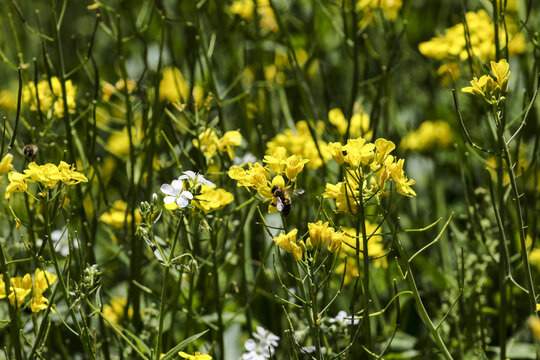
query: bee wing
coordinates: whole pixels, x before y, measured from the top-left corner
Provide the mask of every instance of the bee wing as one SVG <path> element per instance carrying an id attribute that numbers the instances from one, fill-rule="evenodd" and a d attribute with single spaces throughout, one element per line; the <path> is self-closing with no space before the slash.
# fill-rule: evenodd
<path id="1" fill-rule="evenodd" d="M 276 197 L 276 206 L 278 210 L 278 211 L 282 211 L 284 206 L 284 205 L 281 198 L 280 197 Z"/>
<path id="2" fill-rule="evenodd" d="M 298 188 L 294 190 L 291 195 L 294 197 L 304 194 L 304 189 Z"/>

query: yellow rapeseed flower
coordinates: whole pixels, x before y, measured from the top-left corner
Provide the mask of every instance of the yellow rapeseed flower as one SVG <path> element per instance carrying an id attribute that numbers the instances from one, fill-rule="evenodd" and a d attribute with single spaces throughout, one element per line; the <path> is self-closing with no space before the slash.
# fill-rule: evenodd
<path id="1" fill-rule="evenodd" d="M 60 80 L 56 77 L 51 77 L 50 82 L 47 80 L 42 80 L 37 85 L 37 95 L 39 98 L 40 111 L 44 111 L 46 112 L 52 109 L 55 115 L 60 118 L 64 118 L 64 104 L 62 88 Z M 36 86 L 34 82 L 31 82 L 23 88 L 23 101 L 26 103 L 30 103 L 30 109 L 34 111 L 38 111 L 38 101 L 36 95 Z M 71 80 L 67 80 L 65 83 L 67 106 L 69 113 L 75 113 L 76 105 L 75 97 L 76 93 L 76 86 L 73 85 Z"/>
<path id="2" fill-rule="evenodd" d="M 283 250 L 287 252 L 292 254 L 296 261 L 302 260 L 302 248 L 296 244 L 296 237 L 298 230 L 294 229 L 286 234 L 281 234 L 277 236 L 273 239 L 276 244 Z"/>
<path id="3" fill-rule="evenodd" d="M 203 354 L 197 351 L 195 351 L 194 355 L 191 355 L 187 353 L 181 351 L 177 353 L 180 354 L 178 355 L 185 359 L 192 360 L 212 360 L 212 356 L 211 356 L 207 354 Z"/>
<path id="4" fill-rule="evenodd" d="M 422 123 L 418 129 L 407 134 L 402 140 L 399 147 L 404 150 L 423 151 L 430 150 L 436 148 L 444 148 L 451 144 L 453 140 L 453 134 L 450 125 L 445 121 L 440 120 L 438 121 L 426 121 Z"/>
<path id="5" fill-rule="evenodd" d="M 234 200 L 234 196 L 226 190 L 222 189 L 216 189 L 212 187 L 203 184 L 201 187 L 201 193 L 196 196 L 194 204 L 206 213 L 208 213 L 219 210 L 226 206 Z"/>
<path id="6" fill-rule="evenodd" d="M 307 164 L 310 160 L 306 159 L 302 159 L 295 155 L 292 155 L 285 160 L 286 167 L 285 170 L 285 174 L 289 180 L 295 182 L 298 175 L 303 169 L 305 164 Z"/>
<path id="7" fill-rule="evenodd" d="M 242 136 L 239 130 L 235 130 L 233 131 L 229 131 L 224 134 L 217 142 L 217 147 L 220 152 L 225 152 L 229 155 L 230 159 L 234 159 L 234 152 L 233 148 L 241 145 Z"/>
<path id="8" fill-rule="evenodd" d="M 309 129 L 308 123 L 305 121 L 298 121 L 295 129 L 286 129 L 284 132 L 277 135 L 267 143 L 267 149 L 266 153 L 270 154 L 273 149 L 279 147 L 284 147 L 289 154 L 298 156 L 303 159 L 308 159 L 307 167 L 311 169 L 317 169 L 325 162 L 331 159 L 331 155 L 328 151 L 326 142 L 319 140 L 315 143 Z M 321 136 L 324 132 L 324 122 L 318 122 L 313 127 L 317 136 Z M 320 155 L 317 149 L 317 145 L 321 153 Z"/>
<path id="9" fill-rule="evenodd" d="M 498 62 L 491 61 L 490 63 L 492 71 L 495 77 L 495 79 L 488 75 L 483 75 L 479 80 L 475 77 L 470 81 L 471 86 L 462 88 L 462 92 L 468 93 L 484 99 L 488 104 L 496 104 L 504 100 L 504 96 L 508 89 L 508 81 L 511 73 L 509 70 L 509 65 L 506 59 L 503 59 Z"/>
<path id="10" fill-rule="evenodd" d="M 446 29 L 444 34 L 440 36 L 419 44 L 419 50 L 424 56 L 440 60 L 458 58 L 463 61 L 468 59 L 469 55 L 468 51 L 464 25 L 460 23 L 450 28 Z M 485 62 L 495 57 L 495 33 L 493 23 L 488 13 L 484 10 L 480 10 L 477 12 L 468 12 L 465 16 L 468 28 L 470 49 L 473 55 Z M 499 32 L 499 39 L 501 47 L 505 46 L 506 42 L 506 33 L 509 33 L 508 46 L 509 55 L 518 54 L 525 52 L 525 40 L 519 31 L 516 20 L 507 15 L 506 29 L 501 28 Z"/>
<path id="11" fill-rule="evenodd" d="M 13 155 L 9 154 L 9 153 L 5 155 L 0 162 L 0 176 L 4 175 L 5 174 L 13 168 L 12 162 L 13 156 Z"/>
<path id="12" fill-rule="evenodd" d="M 68 164 L 62 160 L 58 166 L 58 170 L 61 176 L 60 180 L 67 185 L 72 185 L 77 184 L 81 182 L 88 182 L 88 180 L 82 173 L 75 171 L 73 166 Z"/>
<path id="13" fill-rule="evenodd" d="M 163 74 L 162 79 L 159 86 L 159 97 L 161 101 L 178 102 L 186 102 L 188 98 L 189 94 L 189 87 L 185 81 L 182 72 L 178 68 L 172 67 L 168 67 L 163 70 Z"/>
<path id="14" fill-rule="evenodd" d="M 115 325 L 118 326 L 123 319 L 127 316 L 127 318 L 131 318 L 133 315 L 133 310 L 131 307 L 126 311 L 127 299 L 122 297 L 115 297 L 110 300 L 110 303 L 103 306 L 103 314 L 105 318 Z"/>
<path id="15" fill-rule="evenodd" d="M 126 201 L 118 200 L 113 203 L 111 208 L 100 216 L 100 220 L 105 223 L 109 225 L 118 229 L 122 228 L 126 220 L 126 212 L 127 206 Z M 143 220 L 137 208 L 135 212 L 136 223 L 139 223 Z M 131 223 L 131 216 L 130 212 L 127 212 L 127 223 Z"/>
<path id="16" fill-rule="evenodd" d="M 57 166 L 53 164 L 49 163 L 42 165 L 38 165 L 34 162 L 28 163 L 28 169 L 25 169 L 24 172 L 29 182 L 38 182 L 42 184 L 47 187 L 51 188 L 55 187 L 58 182 L 62 179 L 62 175 L 59 171 Z"/>
<path id="17" fill-rule="evenodd" d="M 349 137 L 356 138 L 361 136 L 368 140 L 370 140 L 372 136 L 372 131 L 369 130 L 370 122 L 369 115 L 362 111 L 354 113 L 350 121 Z M 337 108 L 329 110 L 328 116 L 329 122 L 335 126 L 341 135 L 345 135 L 347 132 L 347 127 L 349 127 L 349 121 L 347 121 L 341 109 Z"/>
<path id="18" fill-rule="evenodd" d="M 26 274 L 22 277 L 16 277 L 9 279 L 11 280 L 10 293 L 8 297 L 12 306 L 15 306 L 16 301 L 18 308 L 22 305 L 25 298 L 31 292 L 32 288 L 32 279 L 30 274 Z"/>
<path id="19" fill-rule="evenodd" d="M 10 182 L 6 188 L 5 195 L 5 199 L 9 199 L 14 192 L 25 192 L 28 187 L 26 178 L 28 177 L 23 174 L 14 171 L 8 172 L 8 178 Z"/>

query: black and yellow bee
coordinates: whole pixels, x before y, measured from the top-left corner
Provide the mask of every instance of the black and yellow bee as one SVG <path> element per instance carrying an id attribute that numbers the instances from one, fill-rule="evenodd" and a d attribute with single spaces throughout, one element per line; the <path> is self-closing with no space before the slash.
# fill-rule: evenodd
<path id="1" fill-rule="evenodd" d="M 38 146 L 32 144 L 28 144 L 24 146 L 22 150 L 28 162 L 32 162 L 35 158 L 37 154 L 38 150 Z"/>
<path id="2" fill-rule="evenodd" d="M 292 200 L 287 190 L 281 187 L 277 186 L 273 186 L 271 190 L 275 200 L 273 204 L 285 217 L 290 213 Z M 295 189 L 293 192 L 293 196 L 300 195 L 305 191 L 302 189 Z"/>

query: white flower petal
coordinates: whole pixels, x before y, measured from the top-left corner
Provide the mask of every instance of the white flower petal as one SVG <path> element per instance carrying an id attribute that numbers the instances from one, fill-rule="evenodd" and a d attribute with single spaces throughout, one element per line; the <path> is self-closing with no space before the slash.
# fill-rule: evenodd
<path id="1" fill-rule="evenodd" d="M 182 208 L 186 207 L 189 203 L 189 200 L 185 197 L 181 196 L 176 199 L 176 201 L 177 205 L 181 208 Z"/>
<path id="2" fill-rule="evenodd" d="M 164 199 L 164 203 L 166 204 L 170 204 L 174 202 L 177 198 L 176 196 L 166 196 Z"/>
<path id="3" fill-rule="evenodd" d="M 179 180 L 188 179 L 193 181 L 197 175 L 196 173 L 190 170 L 184 172 L 183 173 L 179 178 Z"/>
<path id="4" fill-rule="evenodd" d="M 252 339 L 249 339 L 245 341 L 244 346 L 247 351 L 256 351 L 254 350 L 258 347 L 257 346 L 256 342 Z"/>
<path id="5" fill-rule="evenodd" d="M 160 189 L 161 191 L 162 192 L 167 195 L 175 195 L 174 189 L 173 189 L 171 185 L 167 184 L 163 184 Z"/>
<path id="6" fill-rule="evenodd" d="M 191 200 L 192 198 L 193 200 L 193 194 L 191 192 L 187 191 L 183 191 L 180 196 L 183 197 L 184 197 Z"/>
<path id="7" fill-rule="evenodd" d="M 183 190 L 184 189 L 184 185 L 182 181 L 178 180 L 173 180 L 171 184 L 173 189 L 176 191 L 176 194 L 180 194 Z"/>
<path id="8" fill-rule="evenodd" d="M 213 187 L 214 185 L 214 184 L 200 175 L 200 177 L 198 179 L 198 183 L 201 183 L 210 187 Z"/>

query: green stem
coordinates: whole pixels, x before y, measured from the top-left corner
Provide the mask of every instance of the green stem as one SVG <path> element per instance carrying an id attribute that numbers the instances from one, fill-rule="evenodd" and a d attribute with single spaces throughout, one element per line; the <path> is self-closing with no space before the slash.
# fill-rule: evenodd
<path id="1" fill-rule="evenodd" d="M 411 290 L 412 290 L 414 299 L 418 309 L 419 314 L 424 323 L 428 328 L 436 343 L 441 351 L 442 355 L 448 360 L 452 360 L 453 358 L 446 347 L 437 329 L 434 325 L 429 316 L 424 306 L 419 293 L 410 265 L 403 248 L 399 240 L 396 235 L 395 243 L 401 258 L 404 259 L 403 263 L 404 263 L 406 272 L 405 272 L 407 281 Z"/>
<path id="2" fill-rule="evenodd" d="M 498 112 L 495 110 L 493 111 L 496 122 L 498 133 L 499 141 L 508 173 L 513 194 L 513 200 L 514 200 L 517 213 L 518 227 L 518 231 L 520 239 L 521 251 L 521 255 L 525 270 L 528 293 L 531 313 L 537 316 L 536 305 L 536 299 L 533 280 L 528 257 L 525 232 L 525 225 L 523 219 L 523 214 L 520 201 L 520 195 L 515 176 L 508 146 L 504 136 L 504 130 L 502 122 Z M 505 171 L 502 168 L 501 171 Z"/>
<path id="3" fill-rule="evenodd" d="M 160 304 L 160 310 L 159 325 L 156 345 L 155 350 L 155 359 L 159 360 L 161 355 L 162 350 L 163 332 L 164 324 L 164 320 L 166 313 L 166 294 L 167 284 L 169 276 L 171 264 L 174 257 L 174 252 L 176 245 L 178 241 L 180 230 L 182 223 L 183 217 L 182 215 L 179 219 L 172 246 L 166 263 L 164 263 L 165 269 L 162 286 Z"/>
<path id="4" fill-rule="evenodd" d="M 46 241 L 47 241 L 53 264 L 60 286 L 66 302 L 67 307 L 76 330 L 86 353 L 90 359 L 95 359 L 94 353 L 91 350 L 90 344 L 93 342 L 88 336 L 89 332 L 88 328 L 83 329 L 80 324 L 71 301 L 68 289 L 65 282 L 62 271 L 59 266 L 51 234 L 49 214 L 49 193 L 47 188 L 44 192 L 46 192 L 47 196 L 43 198 L 44 204 L 44 210 L 46 230 Z"/>
<path id="5" fill-rule="evenodd" d="M 10 320 L 10 328 L 12 344 L 14 349 L 15 353 L 16 360 L 22 360 L 21 347 L 19 334 L 20 324 L 19 318 L 19 314 L 18 310 L 16 306 L 9 306 Z M 10 287 L 11 279 L 10 279 L 7 267 L 6 259 L 2 244 L 2 241 L 0 241 L 0 268 L 3 275 L 3 279 L 5 286 L 5 294 L 10 294 Z M 14 303 L 17 305 L 17 302 Z"/>

